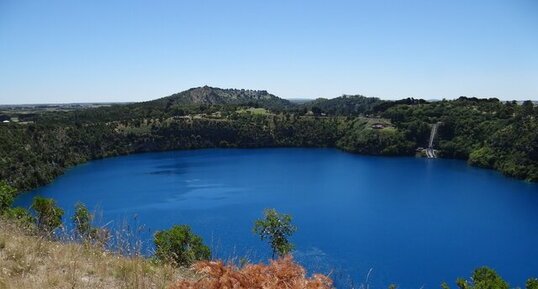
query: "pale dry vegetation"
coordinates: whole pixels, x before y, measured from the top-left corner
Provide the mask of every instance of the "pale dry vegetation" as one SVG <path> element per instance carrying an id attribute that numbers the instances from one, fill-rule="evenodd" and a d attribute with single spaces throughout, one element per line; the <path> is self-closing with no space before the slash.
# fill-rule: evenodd
<path id="1" fill-rule="evenodd" d="M 193 271 L 161 264 L 139 257 L 127 257 L 105 251 L 97 247 L 76 243 L 65 243 L 53 241 L 4 220 L 0 220 L 0 289 L 8 289 L 23 288 L 27 289 L 70 288 L 135 288 L 168 288 L 178 280 L 194 278 Z"/>
<path id="2" fill-rule="evenodd" d="M 175 267 L 141 257 L 128 257 L 106 251 L 99 247 L 87 244 L 55 241 L 38 233 L 34 230 L 25 228 L 10 221 L 0 218 L 0 289 L 14 289 L 91 288 L 124 289 L 152 288 L 175 289 L 190 288 L 194 289 L 247 288 L 261 288 L 268 289 L 285 288 L 296 289 L 303 288 L 320 289 L 333 288 L 331 279 L 323 275 L 316 274 L 309 278 L 304 269 L 289 256 L 274 261 L 270 261 L 269 265 L 259 264 L 246 264 L 240 268 L 220 261 L 201 261 L 194 264 L 191 269 Z"/>
<path id="3" fill-rule="evenodd" d="M 247 264 L 241 268 L 235 266 L 230 264 L 226 265 L 221 261 L 200 261 L 194 264 L 193 268 L 203 277 L 198 280 L 182 280 L 170 289 L 217 289 L 224 288 L 245 289 L 249 288 L 254 289 L 328 289 L 332 288 L 332 281 L 329 277 L 319 274 L 315 274 L 310 278 L 307 277 L 304 268 L 294 262 L 292 257 L 289 255 L 276 260 L 272 260 L 268 265 L 260 264 Z"/>

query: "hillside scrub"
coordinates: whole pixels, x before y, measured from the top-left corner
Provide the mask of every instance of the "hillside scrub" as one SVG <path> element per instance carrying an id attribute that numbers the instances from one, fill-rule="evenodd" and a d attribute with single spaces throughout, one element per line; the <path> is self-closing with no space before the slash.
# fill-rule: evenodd
<path id="1" fill-rule="evenodd" d="M 332 288 L 332 281 L 327 276 L 316 274 L 310 278 L 306 277 L 305 269 L 295 262 L 290 256 L 272 262 L 268 265 L 260 264 L 246 264 L 240 269 L 232 265 L 224 265 L 224 261 L 199 261 L 189 268 L 144 258 L 139 255 L 131 256 L 124 256 L 107 251 L 90 243 L 63 242 L 55 241 L 31 229 L 17 225 L 11 220 L 0 218 L 0 289 L 24 288 L 29 289 L 76 288 L 137 289 L 156 288 L 162 289 L 197 288 L 313 288 Z"/>
<path id="2" fill-rule="evenodd" d="M 100 248 L 89 244 L 69 243 L 54 241 L 30 229 L 24 228 L 9 220 L 0 217 L 0 289 L 16 289 L 20 288 L 31 289 L 73 288 L 140 289 L 153 288 L 164 289 L 168 288 L 179 280 L 195 278 L 195 274 L 191 269 L 176 267 L 161 263 L 156 263 L 138 256 L 127 257 L 106 251 Z"/>
<path id="3" fill-rule="evenodd" d="M 230 264 L 226 265 L 221 261 L 203 261 L 195 263 L 193 267 L 195 271 L 206 277 L 198 280 L 182 280 L 176 283 L 171 289 L 217 289 L 222 288 L 251 289 L 278 289 L 282 288 L 297 289 L 327 289 L 332 288 L 332 281 L 329 277 L 319 274 L 314 274 L 311 278 L 307 277 L 304 268 L 294 262 L 292 257 L 289 255 L 275 260 L 271 260 L 268 265 L 262 264 L 248 264 L 240 268 Z"/>
<path id="4" fill-rule="evenodd" d="M 37 226 L 40 230 L 49 235 L 53 233 L 58 227 L 62 226 L 62 218 L 65 212 L 61 208 L 57 206 L 56 202 L 52 199 L 40 197 L 39 196 L 34 198 L 32 203 L 31 208 L 36 213 L 37 217 Z"/>
<path id="5" fill-rule="evenodd" d="M 176 225 L 168 230 L 158 231 L 154 236 L 154 242 L 156 249 L 155 255 L 159 260 L 170 263 L 177 266 L 190 266 L 194 261 L 203 260 L 209 260 L 211 257 L 211 251 L 203 242 L 201 237 L 193 233 L 189 226 L 185 225 Z"/>
<path id="6" fill-rule="evenodd" d="M 459 289 L 509 289 L 510 287 L 508 283 L 494 270 L 490 268 L 486 267 L 482 267 L 475 269 L 470 279 L 459 278 L 456 280 L 456 284 Z M 526 289 L 538 289 L 538 279 L 534 278 L 529 278 L 526 283 L 525 286 Z M 450 289 L 450 286 L 445 282 L 441 284 L 441 289 Z"/>
<path id="7" fill-rule="evenodd" d="M 506 175 L 531 181 L 538 181 L 538 108 L 531 103 L 502 102 L 497 99 L 481 99 L 462 97 L 457 100 L 430 102 L 410 98 L 398 101 L 384 101 L 362 97 L 344 97 L 327 100 L 319 100 L 301 105 L 293 104 L 262 91 L 228 90 L 204 87 L 148 102 L 63 112 L 41 112 L 30 116 L 10 115 L 14 117 L 26 117 L 32 124 L 0 124 L 0 177 L 21 191 L 32 189 L 50 182 L 70 167 L 90 160 L 142 152 L 223 147 L 246 148 L 269 147 L 333 147 L 356 153 L 372 155 L 414 155 L 418 147 L 427 147 L 432 123 L 440 123 L 434 146 L 440 157 L 466 159 L 473 165 L 499 170 Z M 372 120 L 383 123 L 383 128 L 372 128 Z M 264 109 L 267 113 L 243 113 L 255 109 Z M 317 109 L 315 114 L 311 111 L 314 105 Z"/>
<path id="8" fill-rule="evenodd" d="M 241 273 L 231 273 L 239 269 L 231 265 L 224 266 L 222 261 L 210 261 L 211 255 L 210 248 L 203 244 L 203 240 L 186 225 L 175 225 L 171 229 L 155 232 L 154 239 L 156 250 L 154 258 L 145 259 L 139 251 L 134 252 L 129 248 L 116 247 L 130 245 L 121 241 L 112 247 L 114 252 L 104 250 L 108 238 L 96 239 L 94 235 L 103 228 L 92 227 L 93 216 L 84 204 L 77 202 L 72 220 L 74 227 L 74 236 L 64 232 L 61 238 L 53 231 L 62 225 L 63 210 L 56 206 L 54 200 L 35 196 L 32 207 L 38 218 L 33 218 L 26 209 L 18 208 L 6 208 L 0 218 L 0 289 L 15 288 L 180 288 L 189 288 L 193 286 L 203 286 L 194 288 L 232 288 L 227 286 L 233 283 L 236 288 L 281 288 L 282 284 L 291 284 L 295 288 L 328 288 L 332 282 L 327 276 L 315 275 L 310 279 L 305 277 L 305 269 L 287 257 L 274 261 L 268 266 L 245 263 Z M 274 217 L 291 218 L 287 215 L 277 215 L 276 210 L 269 210 Z M 12 193 L 12 189 L 6 184 L 3 191 Z M 126 256 L 115 252 L 131 252 Z M 214 279 L 220 272 L 226 275 Z M 187 268 L 196 262 L 192 269 Z M 234 275 L 229 281 L 225 278 Z"/>
<path id="9" fill-rule="evenodd" d="M 110 238 L 110 232 L 105 228 L 94 227 L 92 223 L 93 223 L 94 216 L 88 209 L 85 205 L 81 203 L 77 203 L 75 206 L 75 212 L 71 219 L 75 229 L 75 233 L 77 238 L 84 242 L 89 242 L 98 245 L 105 246 Z"/>
<path id="10" fill-rule="evenodd" d="M 290 255 L 271 261 L 267 264 L 244 264 L 240 267 L 220 260 L 195 262 L 190 268 L 173 266 L 166 263 L 158 262 L 138 256 L 127 257 L 104 250 L 89 243 L 69 243 L 54 241 L 30 228 L 20 226 L 12 221 L 0 217 L 0 289 L 16 289 L 20 288 L 31 289 L 73 288 L 142 289 L 148 288 L 171 289 L 208 289 L 231 288 L 244 289 L 248 288 L 259 289 L 299 288 L 324 289 L 333 288 L 332 280 L 327 276 L 315 274 L 308 278 L 303 267 L 296 263 Z M 511 287 L 494 271 L 486 267 L 481 267 L 474 271 L 469 279 L 458 278 L 455 283 L 458 289 L 506 289 Z M 525 289 L 538 289 L 538 278 L 529 278 L 525 285 Z M 446 289 L 450 288 L 446 282 L 439 287 Z"/>
<path id="11" fill-rule="evenodd" d="M 0 213 L 2 213 L 12 206 L 16 193 L 16 189 L 10 186 L 6 181 L 2 180 L 1 182 L 0 180 Z"/>
<path id="12" fill-rule="evenodd" d="M 211 252 L 200 237 L 193 233 L 188 225 L 174 226 L 170 229 L 157 232 L 154 241 L 156 248 L 155 258 L 146 259 L 137 251 L 127 256 L 105 250 L 104 242 L 92 242 L 91 235 L 95 229 L 92 225 L 93 216 L 83 204 L 76 203 L 75 212 L 71 219 L 75 226 L 76 236 L 71 238 L 62 238 L 63 242 L 56 241 L 58 236 L 51 234 L 52 229 L 61 226 L 62 210 L 59 214 L 53 200 L 36 197 L 33 206 L 38 213 L 38 219 L 32 217 L 27 210 L 20 208 L 6 208 L 0 218 L 0 289 L 15 288 L 186 288 L 198 289 L 207 288 L 258 288 L 262 289 L 281 288 L 333 288 L 332 281 L 328 276 L 317 274 L 308 277 L 304 268 L 293 261 L 293 257 L 289 253 L 293 246 L 287 239 L 297 228 L 291 224 L 292 216 L 279 213 L 274 209 L 265 210 L 263 219 L 255 221 L 254 232 L 269 241 L 274 254 L 279 258 L 270 260 L 269 264 L 259 264 L 243 263 L 239 267 L 232 262 L 226 263 L 220 260 L 210 260 Z M 459 289 L 510 289 L 509 285 L 492 269 L 485 267 L 477 268 L 469 280 L 458 278 L 455 282 Z M 531 278 L 526 281 L 526 289 L 538 289 L 538 279 Z M 127 248 L 114 247 L 115 252 L 133 251 Z M 451 289 L 447 283 L 441 283 L 441 289 Z M 53 225 L 44 220 L 53 220 Z M 6 191 L 13 191 L 5 185 Z M 43 230 L 43 223 L 49 224 Z M 395 284 L 388 288 L 396 288 Z"/>

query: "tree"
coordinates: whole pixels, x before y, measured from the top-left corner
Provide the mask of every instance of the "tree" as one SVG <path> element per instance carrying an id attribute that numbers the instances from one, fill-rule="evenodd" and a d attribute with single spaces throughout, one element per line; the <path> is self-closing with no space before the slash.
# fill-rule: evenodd
<path id="1" fill-rule="evenodd" d="M 509 285 L 493 270 L 487 267 L 481 267 L 475 270 L 472 278 L 473 282 L 473 289 L 509 289 Z"/>
<path id="2" fill-rule="evenodd" d="M 17 190 L 13 188 L 5 181 L 1 181 L 0 184 L 0 213 L 4 211 L 10 207 L 13 203 L 16 191 Z"/>
<path id="3" fill-rule="evenodd" d="M 531 278 L 527 280 L 526 285 L 526 289 L 538 289 L 538 278 Z"/>
<path id="4" fill-rule="evenodd" d="M 32 204 L 31 208 L 36 212 L 37 216 L 37 224 L 39 228 L 48 234 L 50 234 L 57 228 L 62 225 L 62 219 L 64 212 L 61 208 L 58 207 L 53 199 L 49 199 L 41 197 L 35 197 Z"/>
<path id="5" fill-rule="evenodd" d="M 75 206 L 75 213 L 72 219 L 78 234 L 84 239 L 89 239 L 92 234 L 93 229 L 91 224 L 93 217 L 85 205 L 81 203 L 77 203 Z"/>
<path id="6" fill-rule="evenodd" d="M 528 100 L 527 100 L 523 102 L 521 107 L 522 113 L 523 115 L 527 116 L 531 116 L 533 113 L 534 109 L 534 105 L 532 101 Z"/>
<path id="7" fill-rule="evenodd" d="M 458 278 L 456 281 L 458 288 L 463 289 L 509 289 L 509 285 L 493 270 L 487 267 L 481 267 L 475 270 L 470 281 L 466 280 L 462 278 Z M 440 286 L 444 289 L 449 289 L 449 287 L 445 282 Z M 528 287 L 530 279 L 527 283 Z"/>
<path id="8" fill-rule="evenodd" d="M 107 242 L 110 236 L 109 231 L 105 228 L 98 228 L 93 226 L 92 224 L 94 216 L 91 214 L 85 205 L 81 203 L 77 203 L 75 206 L 75 213 L 72 218 L 72 221 L 79 236 L 85 241 L 89 241 L 99 245 L 104 246 Z"/>
<path id="9" fill-rule="evenodd" d="M 27 209 L 19 207 L 14 207 L 16 208 L 8 208 L 1 214 L 5 217 L 11 220 L 13 220 L 19 224 L 23 226 L 29 227 L 33 225 L 35 223 L 35 219 L 33 217 L 28 211 Z"/>
<path id="10" fill-rule="evenodd" d="M 323 112 L 322 111 L 319 107 L 315 106 L 311 108 L 312 113 L 315 115 L 319 115 Z"/>
<path id="11" fill-rule="evenodd" d="M 157 232 L 154 237 L 154 241 L 156 248 L 156 257 L 162 261 L 169 262 L 178 266 L 189 266 L 192 262 L 200 260 L 209 260 L 211 256 L 210 248 L 203 244 L 203 239 L 192 232 L 189 226 L 185 225 L 175 225 L 170 229 Z"/>
<path id="12" fill-rule="evenodd" d="M 291 224 L 292 219 L 291 215 L 278 213 L 275 209 L 266 209 L 264 212 L 264 218 L 256 221 L 253 229 L 254 233 L 258 234 L 262 240 L 269 240 L 269 243 L 272 249 L 272 258 L 276 256 L 282 257 L 293 250 L 293 244 L 289 242 L 288 238 L 298 229 L 295 226 Z"/>

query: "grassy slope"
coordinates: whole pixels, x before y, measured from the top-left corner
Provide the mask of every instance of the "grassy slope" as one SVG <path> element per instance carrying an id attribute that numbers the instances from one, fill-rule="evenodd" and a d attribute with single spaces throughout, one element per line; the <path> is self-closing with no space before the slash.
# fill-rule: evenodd
<path id="1" fill-rule="evenodd" d="M 194 278 L 195 274 L 190 270 L 152 263 L 146 259 L 135 257 L 130 258 L 107 252 L 97 248 L 80 244 L 51 241 L 45 238 L 38 236 L 7 221 L 0 219 L 0 289 L 23 288 L 29 289 L 68 288 L 168 288 L 179 280 L 188 280 Z"/>
<path id="2" fill-rule="evenodd" d="M 304 268 L 293 260 L 291 256 L 272 261 L 268 264 L 261 264 L 246 263 L 240 268 L 219 260 L 195 262 L 191 268 L 179 268 L 156 262 L 140 257 L 128 257 L 106 251 L 99 247 L 72 242 L 68 243 L 51 240 L 38 234 L 33 230 L 23 228 L 14 221 L 0 218 L 0 289 L 34 289 L 71 288 L 135 289 L 150 288 L 177 289 L 235 288 L 239 289 L 254 288 L 279 289 L 287 287 L 294 288 L 327 289 L 333 288 L 331 279 L 321 274 L 307 276 Z"/>

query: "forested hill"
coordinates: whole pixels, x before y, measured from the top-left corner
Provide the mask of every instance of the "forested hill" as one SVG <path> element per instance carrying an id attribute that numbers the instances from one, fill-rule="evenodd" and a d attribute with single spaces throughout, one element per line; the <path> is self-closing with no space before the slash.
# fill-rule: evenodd
<path id="1" fill-rule="evenodd" d="M 166 108 L 185 105 L 246 105 L 263 107 L 269 109 L 284 109 L 294 107 L 295 105 L 289 101 L 278 97 L 263 90 L 228 89 L 215 88 L 213 87 L 205 86 L 191 89 L 149 102 L 149 104 L 155 104 L 162 105 Z"/>
<path id="2" fill-rule="evenodd" d="M 0 124 L 0 180 L 4 180 L 21 190 L 31 189 L 49 182 L 72 166 L 94 159 L 140 152 L 221 147 L 333 147 L 356 153 L 372 155 L 421 155 L 420 148 L 427 147 L 432 125 L 438 124 L 438 134 L 433 143 L 439 157 L 464 159 L 473 165 L 499 170 L 505 175 L 538 182 L 538 108 L 529 101 L 521 103 L 462 97 L 456 100 L 432 102 L 410 98 L 397 101 L 387 101 L 359 96 L 348 96 L 296 105 L 263 91 L 255 91 L 201 87 L 149 102 L 67 111 L 36 111 L 31 113 L 1 112 L 2 117 L 12 121 Z"/>
<path id="3" fill-rule="evenodd" d="M 329 99 L 323 98 L 319 98 L 310 102 L 303 104 L 314 111 L 318 111 L 322 113 L 333 115 L 354 115 L 356 116 L 367 113 L 372 111 L 373 108 L 385 102 L 387 102 L 374 97 L 368 97 L 360 95 L 345 95 L 335 98 Z"/>

